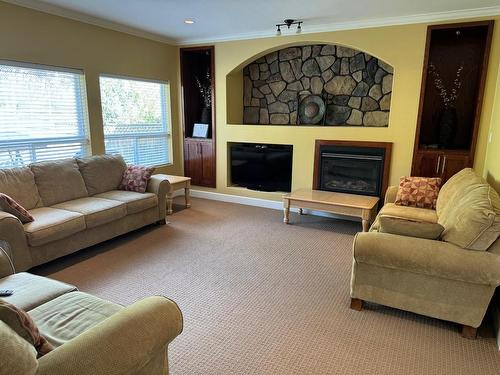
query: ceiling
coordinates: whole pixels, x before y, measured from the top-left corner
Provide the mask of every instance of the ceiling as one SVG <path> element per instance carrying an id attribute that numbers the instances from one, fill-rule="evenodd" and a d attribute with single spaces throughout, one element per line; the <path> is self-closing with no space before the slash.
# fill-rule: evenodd
<path id="1" fill-rule="evenodd" d="M 178 44 L 189 44 L 271 36 L 275 34 L 275 24 L 282 22 L 286 18 L 293 18 L 303 20 L 303 32 L 314 32 L 422 22 L 430 22 L 479 16 L 500 15 L 500 0 L 305 0 L 102 0 L 6 0 L 8 2 L 129 33 Z M 192 19 L 196 22 L 191 25 L 184 24 L 184 19 Z"/>

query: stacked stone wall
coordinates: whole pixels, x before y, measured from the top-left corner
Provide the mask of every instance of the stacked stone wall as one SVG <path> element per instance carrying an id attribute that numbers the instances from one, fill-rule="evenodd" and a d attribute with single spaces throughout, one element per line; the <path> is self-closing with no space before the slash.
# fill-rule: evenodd
<path id="1" fill-rule="evenodd" d="M 392 89 L 393 71 L 392 67 L 380 60 L 366 53 L 346 47 L 333 45 L 309 45 L 288 48 L 273 52 L 247 65 L 243 70 L 244 88 L 243 102 L 244 108 L 243 124 L 253 124 L 300 125 L 300 114 L 297 120 L 299 102 L 309 95 L 319 95 L 324 100 L 326 108 L 325 116 L 317 125 L 344 126 L 367 126 L 384 127 L 388 125 Z"/>

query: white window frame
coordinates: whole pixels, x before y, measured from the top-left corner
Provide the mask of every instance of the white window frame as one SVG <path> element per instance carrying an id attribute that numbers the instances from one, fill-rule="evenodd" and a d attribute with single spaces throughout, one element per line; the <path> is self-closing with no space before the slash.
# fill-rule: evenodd
<path id="1" fill-rule="evenodd" d="M 79 136 L 65 137 L 31 138 L 12 140 L 4 140 L 0 139 L 0 152 L 7 150 L 10 148 L 14 151 L 21 149 L 29 149 L 31 158 L 29 163 L 21 163 L 6 168 L 12 168 L 24 166 L 38 161 L 36 155 L 36 150 L 43 147 L 49 147 L 52 145 L 74 143 L 81 143 L 82 147 L 86 152 L 83 156 L 88 156 L 92 155 L 91 139 L 89 122 L 88 101 L 86 86 L 86 77 L 83 69 L 79 69 L 56 66 L 47 65 L 0 59 L 0 65 L 39 70 L 45 70 L 53 72 L 63 72 L 75 74 L 80 76 L 79 88 L 80 86 L 79 99 L 76 106 L 81 106 L 81 110 L 77 112 L 82 116 L 78 122 L 78 128 Z M 53 159 L 44 157 L 41 161 L 58 159 L 58 156 Z"/>
<path id="2" fill-rule="evenodd" d="M 151 166 L 156 168 L 163 167 L 172 166 L 174 162 L 173 159 L 173 147 L 172 134 L 171 130 L 172 126 L 171 97 L 171 92 L 170 81 L 166 80 L 159 80 L 143 78 L 135 76 L 121 75 L 104 73 L 99 75 L 99 80 L 100 96 L 102 93 L 100 86 L 100 82 L 101 78 L 109 78 L 126 80 L 161 84 L 162 95 L 165 99 L 161 109 L 162 111 L 162 120 L 165 121 L 165 128 L 163 132 L 153 133 L 137 133 L 129 135 L 106 135 L 104 129 L 105 126 L 104 121 L 104 117 L 102 113 L 102 97 L 101 100 L 101 109 L 103 132 L 103 139 L 105 144 L 106 139 L 128 139 L 149 138 L 156 138 L 163 136 L 167 145 L 167 152 L 168 162 L 161 164 Z M 134 155 L 138 152 L 137 148 L 134 149 Z"/>

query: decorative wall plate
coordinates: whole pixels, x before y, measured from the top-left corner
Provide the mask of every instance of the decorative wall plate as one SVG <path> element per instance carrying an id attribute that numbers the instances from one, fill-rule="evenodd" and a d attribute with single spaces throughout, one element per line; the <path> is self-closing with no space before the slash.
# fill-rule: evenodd
<path id="1" fill-rule="evenodd" d="M 317 95 L 309 95 L 300 101 L 298 112 L 298 124 L 316 124 L 322 120 L 325 113 L 325 104 L 323 100 L 324 99 Z"/>

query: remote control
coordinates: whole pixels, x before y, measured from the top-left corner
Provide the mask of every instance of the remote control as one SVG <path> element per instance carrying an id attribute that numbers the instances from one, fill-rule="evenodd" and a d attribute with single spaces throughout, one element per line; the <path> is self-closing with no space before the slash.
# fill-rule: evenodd
<path id="1" fill-rule="evenodd" d="M 0 297 L 4 297 L 11 296 L 13 294 L 13 290 L 0 290 Z"/>

